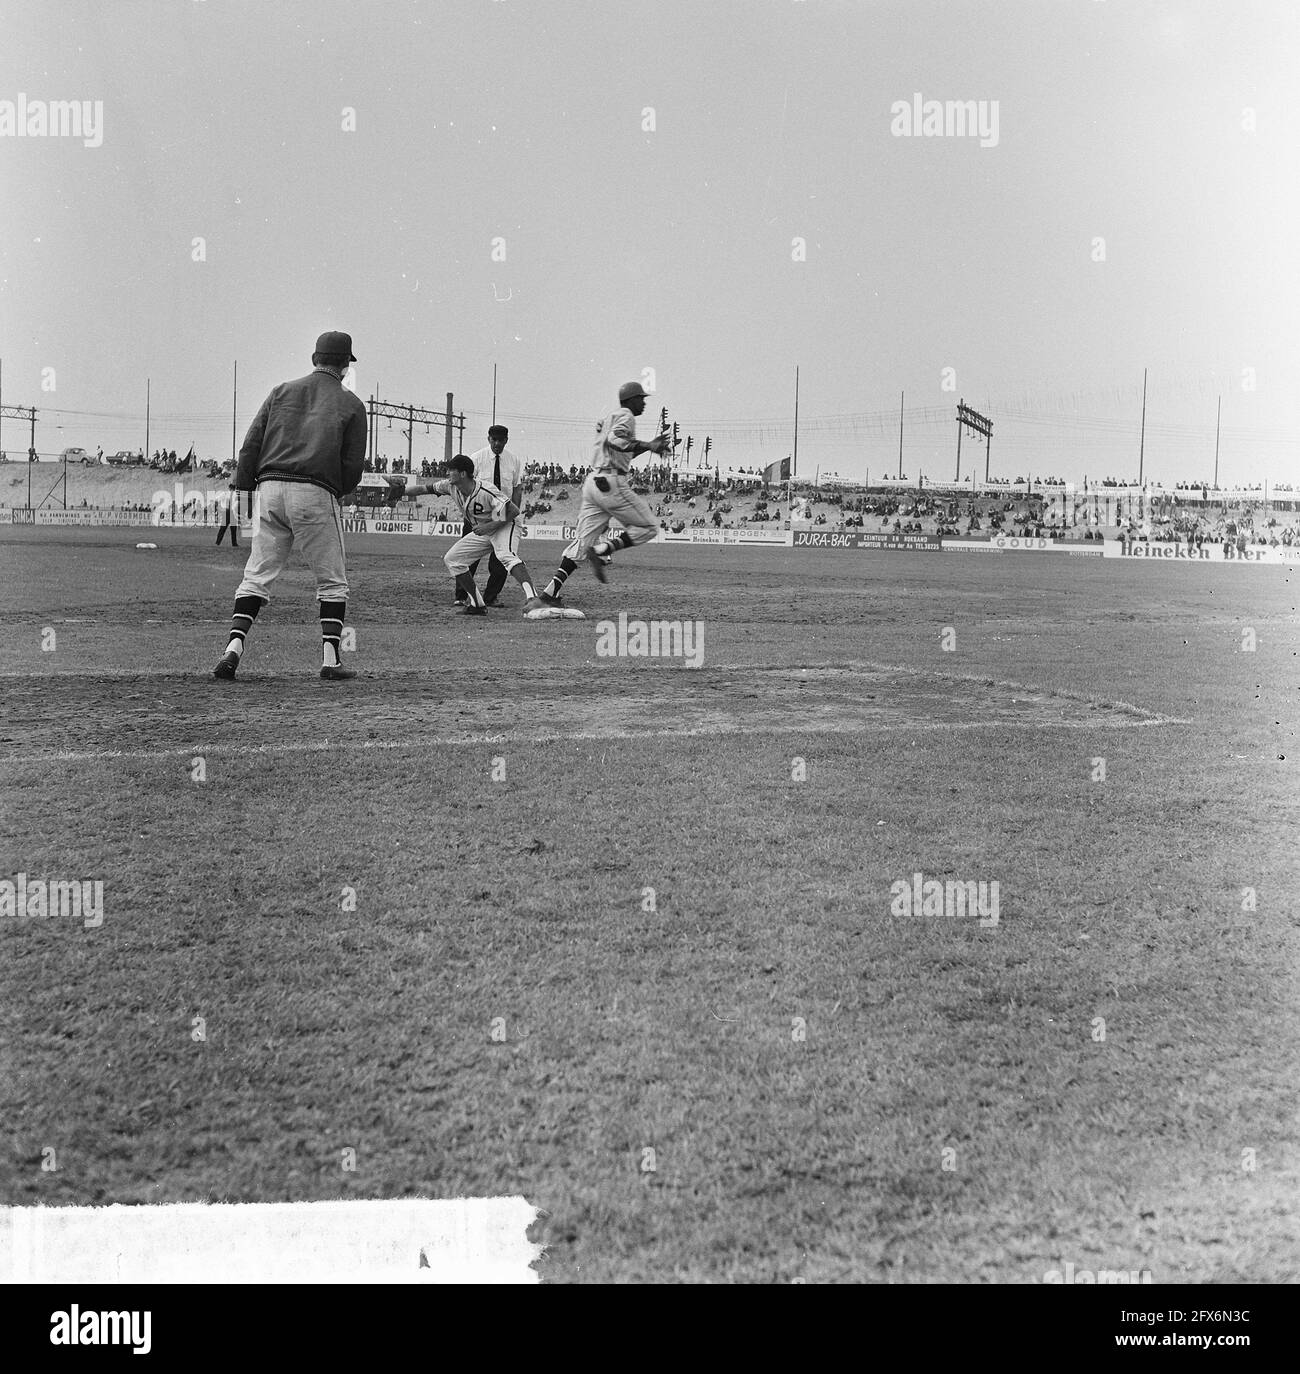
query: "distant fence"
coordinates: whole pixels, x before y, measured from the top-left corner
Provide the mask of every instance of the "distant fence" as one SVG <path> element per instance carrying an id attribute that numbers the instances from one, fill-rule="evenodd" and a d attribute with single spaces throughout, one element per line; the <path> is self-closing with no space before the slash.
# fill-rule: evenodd
<path id="1" fill-rule="evenodd" d="M 170 506 L 159 510 L 47 509 L 0 508 L 0 523 L 68 526 L 194 528 L 212 528 L 222 523 L 225 515 L 204 505 L 180 512 Z M 459 538 L 464 525 L 459 521 L 406 518 L 393 514 L 360 513 L 342 516 L 344 534 L 391 534 Z M 789 531 L 697 528 L 678 532 L 660 531 L 662 541 L 716 544 L 789 545 Z M 569 542 L 576 536 L 576 525 L 522 521 L 520 527 L 523 538 Z M 252 522 L 244 507 L 236 523 L 247 529 Z"/>
<path id="2" fill-rule="evenodd" d="M 151 511 L 121 511 L 62 509 L 55 510 L 15 508 L 11 510 L 0 508 L 0 523 L 21 524 L 47 526 L 83 526 L 116 527 L 147 526 L 155 524 Z M 203 523 L 199 522 L 176 522 L 181 523 Z"/>
<path id="3" fill-rule="evenodd" d="M 1255 564 L 1293 566 L 1300 562 L 1300 546 L 1252 544 L 1244 541 L 1195 543 L 1125 538 L 1093 541 L 998 534 L 984 538 L 809 528 L 784 529 L 698 528 L 659 532 L 658 542 L 731 547 L 791 547 L 808 550 L 846 549 L 920 553 L 1057 554 L 1136 561 Z M 109 527 L 212 528 L 221 521 L 205 508 L 178 515 L 175 511 L 80 509 L 32 510 L 21 508 L 0 509 L 0 523 L 42 526 Z M 459 521 L 408 519 L 360 514 L 343 518 L 345 534 L 391 534 L 451 538 L 459 538 L 463 527 Z M 524 523 L 520 526 L 525 539 L 570 542 L 576 535 L 575 525 Z M 244 512 L 238 522 L 245 530 L 252 523 Z"/>
<path id="4" fill-rule="evenodd" d="M 1092 541 L 1064 540 L 1052 540 L 1044 537 L 995 535 L 985 539 L 943 537 L 942 542 L 943 552 L 1001 552 L 1042 553 L 1061 552 L 1069 554 L 1099 557 L 1103 555 L 1104 544 Z"/>

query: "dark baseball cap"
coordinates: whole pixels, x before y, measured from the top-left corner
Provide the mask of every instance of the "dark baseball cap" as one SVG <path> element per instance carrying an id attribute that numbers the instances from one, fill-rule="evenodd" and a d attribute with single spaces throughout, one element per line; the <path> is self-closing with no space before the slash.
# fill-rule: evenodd
<path id="1" fill-rule="evenodd" d="M 639 397 L 645 398 L 652 394 L 645 390 L 639 382 L 627 382 L 620 387 L 618 395 L 620 403 L 624 403 L 631 399 Z"/>
<path id="2" fill-rule="evenodd" d="M 352 351 L 352 337 L 347 333 L 335 331 L 330 331 L 320 335 L 317 340 L 315 349 L 316 353 L 347 356 L 353 362 L 358 361 Z"/>

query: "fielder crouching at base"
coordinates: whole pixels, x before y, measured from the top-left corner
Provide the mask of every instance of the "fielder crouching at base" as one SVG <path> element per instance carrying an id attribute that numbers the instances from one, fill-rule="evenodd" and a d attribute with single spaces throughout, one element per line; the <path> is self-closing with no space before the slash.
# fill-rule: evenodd
<path id="1" fill-rule="evenodd" d="M 342 386 L 342 380 L 353 360 L 351 336 L 341 332 L 326 332 L 317 339 L 311 374 L 276 386 L 259 409 L 241 448 L 233 486 L 242 491 L 258 491 L 250 555 L 236 597 L 227 649 L 212 673 L 218 679 L 235 678 L 247 636 L 295 544 L 316 576 L 322 640 L 321 678 L 328 680 L 354 679 L 357 673 L 340 665 L 340 649 L 348 592 L 339 501 L 360 483 L 367 442 L 366 410 L 359 398 Z"/>
<path id="2" fill-rule="evenodd" d="M 444 563 L 465 600 L 464 615 L 486 616 L 487 608 L 477 588 L 472 568 L 483 558 L 493 554 L 507 572 L 519 582 L 525 595 L 524 614 L 542 607 L 544 603 L 537 595 L 526 565 L 516 552 L 519 537 L 517 523 L 519 508 L 496 485 L 476 478 L 474 462 L 466 455 L 458 454 L 448 462 L 448 477 L 423 483 L 406 483 L 404 493 L 408 498 L 427 493 L 455 497 L 460 506 L 465 524 L 469 530 L 445 554 Z"/>

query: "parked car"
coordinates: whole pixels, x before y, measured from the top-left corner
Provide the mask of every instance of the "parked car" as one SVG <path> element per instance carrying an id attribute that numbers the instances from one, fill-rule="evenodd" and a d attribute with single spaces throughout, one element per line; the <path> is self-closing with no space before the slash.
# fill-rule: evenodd
<path id="1" fill-rule="evenodd" d="M 133 465 L 143 466 L 145 461 L 142 453 L 123 450 L 107 456 L 105 460 L 107 464 L 120 466 Z"/>
<path id="2" fill-rule="evenodd" d="M 69 463 L 93 463 L 97 460 L 82 447 L 68 447 L 61 452 L 61 461 Z"/>

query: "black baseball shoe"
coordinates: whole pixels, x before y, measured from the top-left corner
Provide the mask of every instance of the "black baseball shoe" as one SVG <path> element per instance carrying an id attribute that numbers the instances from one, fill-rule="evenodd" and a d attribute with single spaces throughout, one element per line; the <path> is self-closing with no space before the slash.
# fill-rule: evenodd
<path id="1" fill-rule="evenodd" d="M 599 554 L 592 548 L 587 551 L 586 557 L 593 574 L 599 582 L 606 583 L 605 566 Z"/>
<path id="2" fill-rule="evenodd" d="M 487 613 L 487 607 L 482 605 L 476 605 L 466 604 L 462 613 L 464 616 L 485 616 Z"/>
<path id="3" fill-rule="evenodd" d="M 213 670 L 213 677 L 222 680 L 233 680 L 236 676 L 236 672 L 239 665 L 239 655 L 232 651 L 224 654 Z"/>
<path id="4" fill-rule="evenodd" d="M 321 679 L 330 681 L 349 680 L 358 676 L 357 671 L 338 665 L 324 665 L 320 670 Z"/>
<path id="5" fill-rule="evenodd" d="M 561 607 L 562 602 L 558 596 L 553 596 L 542 591 L 537 598 L 544 605 L 555 608 Z"/>

